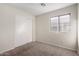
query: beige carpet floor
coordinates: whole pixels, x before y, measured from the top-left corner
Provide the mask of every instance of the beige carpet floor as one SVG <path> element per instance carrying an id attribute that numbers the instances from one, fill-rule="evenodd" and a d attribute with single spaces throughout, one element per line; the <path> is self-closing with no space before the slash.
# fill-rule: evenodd
<path id="1" fill-rule="evenodd" d="M 2 56 L 77 56 L 77 52 L 75 51 L 73 51 L 66 49 L 55 46 L 46 44 L 45 43 L 37 42 L 31 42 L 33 43 L 29 43 L 22 46 L 16 48 L 12 50 L 6 52 L 2 54 L 0 54 Z"/>

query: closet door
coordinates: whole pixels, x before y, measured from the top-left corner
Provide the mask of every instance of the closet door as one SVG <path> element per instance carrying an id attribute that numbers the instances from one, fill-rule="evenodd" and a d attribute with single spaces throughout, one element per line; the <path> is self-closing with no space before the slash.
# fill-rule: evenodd
<path id="1" fill-rule="evenodd" d="M 15 47 L 20 46 L 24 44 L 28 43 L 32 41 L 32 18 L 28 16 L 17 15 L 16 18 L 15 23 L 16 21 L 15 30 Z"/>

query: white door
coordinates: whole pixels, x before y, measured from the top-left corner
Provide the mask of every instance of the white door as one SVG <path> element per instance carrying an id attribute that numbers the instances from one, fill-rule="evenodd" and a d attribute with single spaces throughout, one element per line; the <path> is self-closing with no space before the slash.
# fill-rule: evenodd
<path id="1" fill-rule="evenodd" d="M 17 16 L 16 17 L 16 23 L 15 28 L 16 26 L 15 33 L 15 47 L 25 44 L 32 41 L 32 19 L 29 17 L 19 15 Z"/>

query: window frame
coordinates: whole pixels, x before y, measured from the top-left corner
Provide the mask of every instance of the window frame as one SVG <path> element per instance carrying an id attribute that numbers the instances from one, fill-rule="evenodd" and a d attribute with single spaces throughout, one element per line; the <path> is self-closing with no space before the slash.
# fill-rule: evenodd
<path id="1" fill-rule="evenodd" d="M 71 30 L 71 13 L 66 13 L 68 14 L 59 15 L 51 17 L 48 18 L 50 18 L 49 21 L 49 32 L 70 32 Z M 69 19 L 70 17 L 69 21 L 70 19 L 69 24 L 69 31 L 61 31 L 60 28 L 60 17 L 65 15 L 69 15 L 70 16 Z M 55 18 L 53 17 L 58 17 L 58 27 L 57 31 L 55 31 L 51 30 L 51 18 Z"/>

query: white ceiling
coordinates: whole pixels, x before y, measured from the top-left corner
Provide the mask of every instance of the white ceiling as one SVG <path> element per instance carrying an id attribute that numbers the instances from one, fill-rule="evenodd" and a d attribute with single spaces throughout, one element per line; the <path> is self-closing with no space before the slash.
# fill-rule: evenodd
<path id="1" fill-rule="evenodd" d="M 7 4 L 13 6 L 14 7 L 21 8 L 19 9 L 25 10 L 30 13 L 36 16 L 37 15 L 38 15 L 48 12 L 56 10 L 62 8 L 66 7 L 73 4 L 74 3 L 46 3 L 46 6 L 44 7 L 41 6 L 40 3 L 9 3 L 11 4 Z"/>

